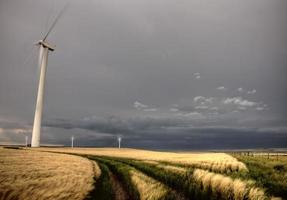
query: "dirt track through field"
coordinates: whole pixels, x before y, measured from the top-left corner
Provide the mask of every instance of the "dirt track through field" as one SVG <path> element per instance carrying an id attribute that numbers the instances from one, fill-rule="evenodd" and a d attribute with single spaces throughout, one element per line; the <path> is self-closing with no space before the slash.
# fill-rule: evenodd
<path id="1" fill-rule="evenodd" d="M 165 183 L 158 179 L 156 179 L 153 177 L 149 175 L 140 169 L 136 168 L 136 167 L 120 161 L 118 159 L 117 162 L 119 162 L 125 165 L 129 165 L 129 166 L 138 170 L 138 171 L 151 179 L 152 179 L 157 182 L 161 184 L 168 189 L 167 193 L 161 198 L 159 199 L 167 199 L 182 200 L 186 200 L 190 198 L 185 197 L 185 196 L 182 192 L 170 187 Z M 128 199 L 127 197 L 126 199 Z M 131 197 L 130 199 L 132 199 Z"/>
<path id="2" fill-rule="evenodd" d="M 114 193 L 115 193 L 115 200 L 126 200 L 130 199 L 122 184 L 116 176 L 111 172 L 110 171 L 109 175 L 112 185 Z"/>
<path id="3" fill-rule="evenodd" d="M 165 199 L 182 200 L 186 200 L 186 199 L 183 194 L 182 194 L 166 185 L 166 184 L 160 181 L 153 179 L 151 176 L 141 171 L 136 172 L 139 173 L 146 177 L 146 178 L 150 180 L 146 182 L 148 183 L 143 183 L 147 180 L 144 180 L 141 176 L 142 185 L 149 184 L 153 184 L 150 182 L 153 182 L 159 184 L 157 188 L 153 188 L 149 193 L 159 193 L 160 188 L 159 185 L 160 185 L 165 188 L 165 192 L 161 195 L 160 196 L 156 195 L 149 195 L 141 193 L 140 195 L 144 195 L 139 199 L 145 200 L 156 199 L 160 199 L 164 200 Z M 107 165 L 109 169 L 108 176 L 112 186 L 112 189 L 114 193 L 114 199 L 117 200 L 131 200 L 135 199 L 133 197 L 129 195 L 129 193 L 126 188 L 124 183 L 121 180 Z M 127 165 L 126 163 L 122 163 L 123 165 Z M 139 185 L 135 186 L 139 188 Z M 89 159 L 94 160 L 94 159 L 89 158 Z M 135 169 L 133 171 L 135 174 Z M 96 161 L 100 163 L 102 162 Z M 136 184 L 135 181 L 134 184 Z M 131 173 L 132 175 L 132 170 Z"/>

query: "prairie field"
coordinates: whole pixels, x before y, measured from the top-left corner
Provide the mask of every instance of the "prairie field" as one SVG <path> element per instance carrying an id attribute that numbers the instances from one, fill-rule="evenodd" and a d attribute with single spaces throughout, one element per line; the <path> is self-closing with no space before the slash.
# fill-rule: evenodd
<path id="1" fill-rule="evenodd" d="M 231 155 L 224 153 L 192 152 L 165 152 L 130 149 L 102 148 L 36 148 L 8 149 L 0 148 L 0 199 L 69 199 L 138 200 L 176 199 L 181 200 L 206 200 L 210 199 L 215 200 L 249 200 L 286 199 L 287 175 L 286 171 L 287 157 L 266 158 L 254 156 Z"/>

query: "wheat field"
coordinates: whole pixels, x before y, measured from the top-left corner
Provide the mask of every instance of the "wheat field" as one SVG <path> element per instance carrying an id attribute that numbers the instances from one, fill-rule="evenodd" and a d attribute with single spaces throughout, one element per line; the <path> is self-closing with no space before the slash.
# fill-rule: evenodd
<path id="1" fill-rule="evenodd" d="M 163 161 L 167 162 L 194 166 L 206 169 L 210 169 L 216 171 L 224 172 L 229 170 L 232 171 L 243 170 L 247 170 L 247 169 L 244 163 L 237 161 L 237 159 L 225 153 L 190 153 L 182 152 L 184 153 L 168 152 L 164 152 L 143 150 L 123 148 L 119 149 L 115 148 L 62 148 L 40 148 L 36 150 L 45 151 L 49 151 L 71 153 L 85 154 L 92 155 L 105 156 L 109 156 L 125 158 L 130 158 L 148 161 Z"/>
<path id="2" fill-rule="evenodd" d="M 240 157 L 234 157 L 226 153 L 174 152 L 165 152 L 130 149 L 102 148 L 36 148 L 8 149 L 0 148 L 0 200 L 21 199 L 73 199 L 134 200 L 186 200 L 190 199 L 203 200 L 266 200 L 270 199 L 275 200 L 285 199 L 284 192 L 279 193 L 270 189 L 253 177 L 254 169 L 248 161 L 242 162 Z M 279 165 L 275 167 L 282 170 Z"/>
<path id="3" fill-rule="evenodd" d="M 94 162 L 92 162 L 87 159 L 81 157 L 69 155 L 41 152 L 21 150 L 6 149 L 0 148 L 0 199 L 5 200 L 15 199 L 24 200 L 28 199 L 47 200 L 55 200 L 57 199 L 62 200 L 67 199 L 76 200 L 83 199 L 93 187 L 93 183 L 94 171 L 98 173 L 99 170 Z"/>

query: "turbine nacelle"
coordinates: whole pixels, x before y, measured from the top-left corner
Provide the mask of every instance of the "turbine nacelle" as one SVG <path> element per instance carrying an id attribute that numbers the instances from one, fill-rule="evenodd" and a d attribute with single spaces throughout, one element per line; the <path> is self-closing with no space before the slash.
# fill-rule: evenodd
<path id="1" fill-rule="evenodd" d="M 47 48 L 51 51 L 54 51 L 55 50 L 55 46 L 53 46 L 42 40 L 40 40 L 35 44 L 38 45 L 45 47 L 43 48 Z"/>

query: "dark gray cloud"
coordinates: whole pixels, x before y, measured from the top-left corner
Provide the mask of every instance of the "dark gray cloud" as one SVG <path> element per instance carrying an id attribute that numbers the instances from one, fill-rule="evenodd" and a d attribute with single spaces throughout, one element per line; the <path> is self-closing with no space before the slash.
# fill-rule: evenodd
<path id="1" fill-rule="evenodd" d="M 101 118 L 96 118 L 77 121 L 55 120 L 45 123 L 45 126 L 49 127 L 72 130 L 72 129 L 92 131 L 90 136 L 90 140 L 86 143 L 82 141 L 85 145 L 102 145 L 104 144 L 110 146 L 115 145 L 116 138 L 117 134 L 122 136 L 126 147 L 137 147 L 146 148 L 150 145 L 158 149 L 192 149 L 243 148 L 247 148 L 258 147 L 256 148 L 284 147 L 287 141 L 287 127 L 267 127 L 257 128 L 256 126 L 252 127 L 232 127 L 221 125 L 205 125 L 205 126 L 194 124 L 194 121 L 183 119 L 167 119 L 145 118 L 126 119 L 124 120 L 114 116 L 103 119 Z M 96 137 L 99 133 L 106 137 L 100 138 Z M 68 142 L 62 141 L 66 144 Z"/>
<path id="2" fill-rule="evenodd" d="M 287 2 L 283 0 L 251 0 L 247 2 L 238 0 L 203 1 L 197 0 L 185 0 L 178 2 L 170 0 L 128 0 L 118 1 L 90 0 L 80 1 L 72 0 L 66 12 L 48 38 L 49 43 L 56 45 L 56 50 L 49 55 L 44 117 L 43 142 L 50 143 L 66 143 L 72 133 L 80 140 L 82 145 L 110 145 L 115 134 L 123 134 L 131 145 L 136 144 L 153 148 L 164 144 L 163 148 L 189 148 L 189 142 L 206 147 L 237 147 L 249 145 L 284 146 L 287 122 L 286 96 L 287 78 L 287 45 L 286 36 Z M 36 1 L 32 0 L 0 0 L 0 126 L 3 137 L 0 142 L 21 140 L 13 129 L 24 129 L 29 132 L 33 119 L 38 76 L 37 61 L 37 48 L 32 46 L 45 32 L 58 12 L 66 4 L 67 0 Z M 246 140 L 247 132 L 258 139 Z M 142 138 L 134 144 L 133 137 Z M 194 139 L 188 141 L 189 136 Z M 221 140 L 226 142 L 223 146 Z"/>

